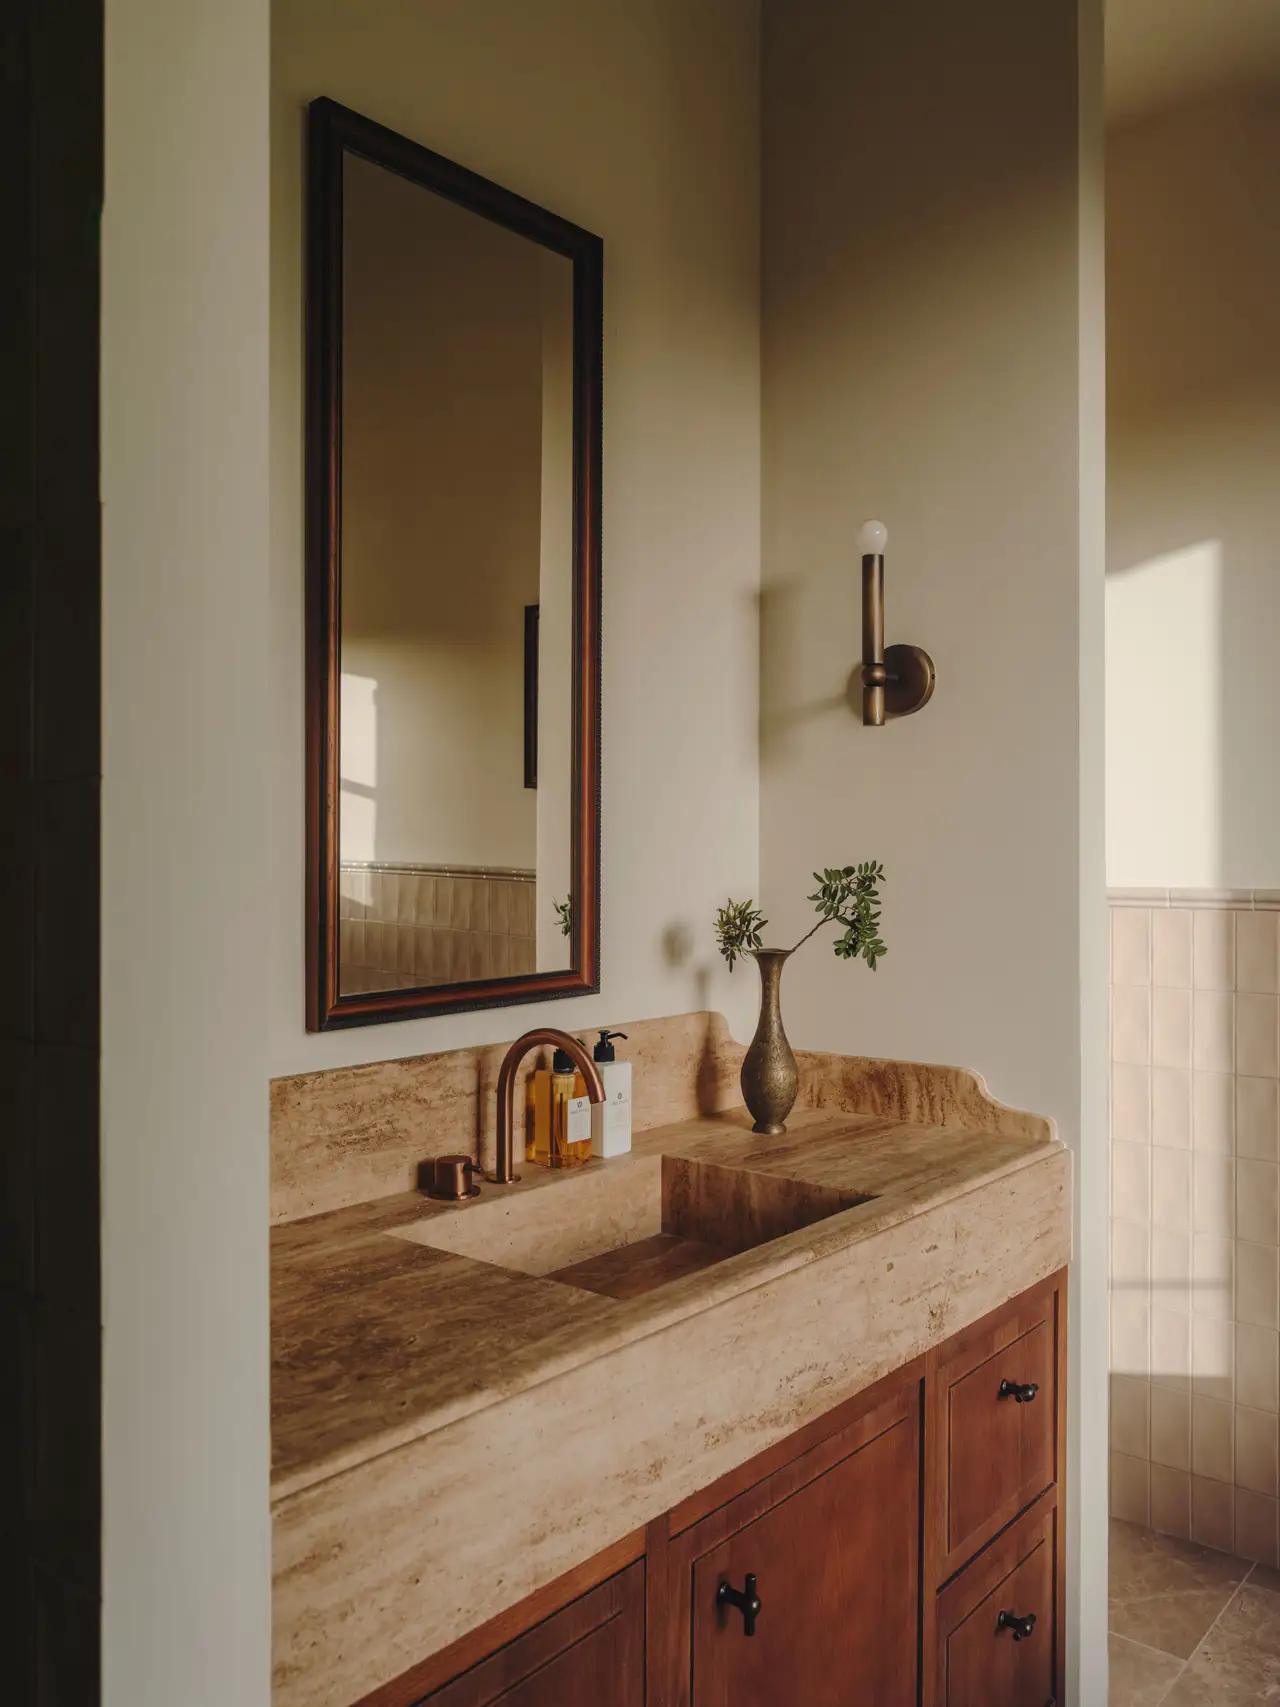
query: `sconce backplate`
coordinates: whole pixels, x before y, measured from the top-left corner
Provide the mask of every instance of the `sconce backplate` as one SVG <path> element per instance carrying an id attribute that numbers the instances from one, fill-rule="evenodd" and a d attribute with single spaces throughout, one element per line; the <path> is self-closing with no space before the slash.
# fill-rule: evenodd
<path id="1" fill-rule="evenodd" d="M 931 698 L 935 684 L 935 671 L 932 659 L 922 648 L 911 644 L 893 644 L 885 648 L 884 658 L 887 677 L 884 689 L 886 714 L 890 717 L 905 716 L 922 708 Z"/>

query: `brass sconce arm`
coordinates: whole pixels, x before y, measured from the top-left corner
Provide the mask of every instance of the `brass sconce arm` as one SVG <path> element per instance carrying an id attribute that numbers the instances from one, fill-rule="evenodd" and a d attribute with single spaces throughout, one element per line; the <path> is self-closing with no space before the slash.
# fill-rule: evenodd
<path id="1" fill-rule="evenodd" d="M 884 548 L 887 542 L 887 531 L 882 523 L 870 520 L 861 528 L 862 564 L 862 667 L 854 674 L 860 677 L 862 692 L 862 720 L 865 726 L 883 727 L 887 717 L 900 717 L 915 712 L 929 701 L 936 683 L 933 661 L 923 649 L 909 644 L 884 645 Z"/>

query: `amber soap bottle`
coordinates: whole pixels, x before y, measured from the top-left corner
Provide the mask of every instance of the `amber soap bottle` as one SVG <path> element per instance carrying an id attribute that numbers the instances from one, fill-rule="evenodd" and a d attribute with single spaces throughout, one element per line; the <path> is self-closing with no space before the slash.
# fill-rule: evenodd
<path id="1" fill-rule="evenodd" d="M 526 1159 L 541 1166 L 572 1167 L 590 1160 L 592 1151 L 590 1105 L 585 1096 L 585 1083 L 570 1057 L 563 1050 L 555 1050 L 551 1069 L 539 1068 L 529 1077 L 526 1105 Z"/>

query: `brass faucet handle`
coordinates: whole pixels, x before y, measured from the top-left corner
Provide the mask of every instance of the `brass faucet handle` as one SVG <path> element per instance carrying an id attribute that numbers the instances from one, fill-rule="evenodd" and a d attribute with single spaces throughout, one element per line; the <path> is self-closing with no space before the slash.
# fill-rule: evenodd
<path id="1" fill-rule="evenodd" d="M 459 1153 L 435 1157 L 428 1165 L 428 1182 L 425 1188 L 427 1196 L 446 1201 L 459 1201 L 480 1195 L 480 1187 L 473 1182 L 472 1176 L 480 1171 L 473 1158 Z"/>

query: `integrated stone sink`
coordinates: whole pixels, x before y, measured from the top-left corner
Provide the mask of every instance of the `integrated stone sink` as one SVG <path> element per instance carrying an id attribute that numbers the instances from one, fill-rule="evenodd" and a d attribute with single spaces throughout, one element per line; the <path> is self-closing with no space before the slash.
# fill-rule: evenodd
<path id="1" fill-rule="evenodd" d="M 870 1200 L 867 1195 L 821 1187 L 776 1175 L 678 1156 L 650 1156 L 600 1163 L 540 1180 L 537 1189 L 486 1187 L 480 1197 L 398 1230 L 397 1236 L 444 1251 L 620 1299 L 635 1297 Z"/>

